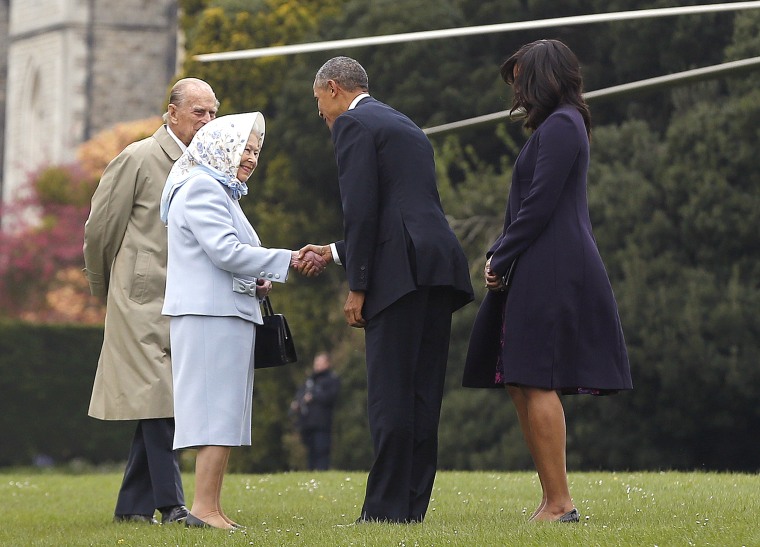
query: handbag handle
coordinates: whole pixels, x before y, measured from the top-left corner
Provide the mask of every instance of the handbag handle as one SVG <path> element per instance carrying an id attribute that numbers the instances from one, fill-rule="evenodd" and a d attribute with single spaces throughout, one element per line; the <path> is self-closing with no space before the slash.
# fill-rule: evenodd
<path id="1" fill-rule="evenodd" d="M 274 315 L 273 309 L 270 301 L 269 296 L 265 296 L 261 301 L 261 304 L 263 308 L 263 315 L 266 316 L 270 316 Z"/>

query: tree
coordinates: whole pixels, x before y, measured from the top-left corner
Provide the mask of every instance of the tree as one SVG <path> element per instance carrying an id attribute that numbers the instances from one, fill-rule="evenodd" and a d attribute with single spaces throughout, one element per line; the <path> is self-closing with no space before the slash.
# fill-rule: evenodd
<path id="1" fill-rule="evenodd" d="M 617 294 L 634 374 L 634 393 L 600 403 L 578 399 L 567 414 L 578 416 L 569 430 L 570 448 L 586 452 L 574 461 L 585 467 L 757 469 L 751 433 L 760 425 L 760 419 L 750 387 L 758 384 L 758 322 L 755 311 L 760 297 L 757 287 L 758 266 L 756 248 L 760 205 L 757 148 L 760 94 L 741 79 L 730 81 L 707 96 L 676 91 L 678 106 L 663 139 L 639 121 L 598 130 L 594 139 L 590 194 L 596 231 Z M 736 45 L 727 48 L 729 53 L 757 54 L 758 15 L 746 14 L 737 17 Z M 740 93 L 720 91 L 734 88 Z"/>
<path id="2" fill-rule="evenodd" d="M 62 284 L 76 293 L 77 281 L 71 277 L 73 267 L 81 263 L 81 238 L 87 207 L 83 202 L 90 193 L 89 183 L 75 166 L 46 168 L 31 177 L 31 192 L 27 197 L 11 204 L 3 213 L 4 223 L 12 227 L 0 233 L 0 306 L 3 316 L 34 320 L 53 321 L 69 319 L 66 309 L 72 298 L 60 289 Z M 90 303 L 78 304 L 79 312 L 89 317 Z"/>
<path id="3" fill-rule="evenodd" d="M 90 295 L 88 285 L 82 271 L 82 247 L 85 223 L 89 210 L 89 202 L 101 174 L 108 162 L 130 143 L 153 133 L 162 124 L 159 117 L 119 125 L 100 133 L 81 145 L 78 151 L 79 161 L 69 165 L 48 167 L 30 176 L 29 193 L 20 200 L 9 205 L 3 212 L 4 223 L 12 228 L 0 233 L 0 316 L 23 319 L 27 321 L 49 323 L 72 322 L 90 324 L 102 324 L 105 311 L 104 303 Z"/>
<path id="4" fill-rule="evenodd" d="M 597 240 L 616 294 L 634 373 L 634 392 L 607 398 L 567 398 L 569 465 L 573 468 L 695 468 L 756 469 L 749 432 L 760 426 L 752 388 L 758 384 L 758 252 L 758 131 L 760 116 L 759 75 L 752 75 L 591 105 L 595 123 L 588 194 Z M 372 94 L 426 126 L 502 110 L 510 104 L 510 92 L 498 76 L 498 65 L 521 44 L 543 37 L 561 37 L 581 59 L 588 90 L 759 53 L 760 15 L 750 12 L 562 28 L 205 65 L 192 60 L 193 53 L 616 10 L 661 7 L 664 1 L 614 0 L 531 1 L 421 0 L 413 5 L 390 1 L 322 0 L 307 3 L 284 0 L 182 0 L 182 9 L 188 56 L 182 72 L 209 81 L 222 102 L 220 114 L 260 109 L 267 118 L 267 136 L 259 167 L 241 204 L 267 246 L 293 248 L 340 239 L 342 231 L 340 201 L 329 133 L 317 115 L 311 89 L 315 71 L 332 55 L 354 55 L 368 70 Z M 299 365 L 257 373 L 253 449 L 234 453 L 231 468 L 243 471 L 277 471 L 298 463 L 286 414 L 288 404 L 317 350 L 331 349 L 345 388 L 336 415 L 335 464 L 343 469 L 367 468 L 372 454 L 366 422 L 366 390 L 362 333 L 346 327 L 341 311 L 347 289 L 341 269 L 332 267 L 318 279 L 293 278 L 273 292 L 274 307 L 288 316 L 301 360 Z M 81 271 L 81 233 L 89 197 L 104 165 L 128 143 L 153 132 L 158 120 L 135 132 L 115 130 L 84 146 L 77 166 L 56 166 L 33 183 L 36 225 L 5 213 L 16 229 L 0 238 L 0 298 L 6 298 L 2 314 L 27 317 L 24 310 L 39 307 L 36 319 L 101 321 L 102 307 L 90 308 Z M 527 136 L 518 124 L 505 122 L 433 138 L 443 205 L 470 261 L 477 298 L 481 298 L 483 254 L 500 230 L 513 159 Z M 502 391 L 463 390 L 459 383 L 476 304 L 455 314 L 440 440 L 441 466 L 462 469 L 525 468 L 531 467 L 511 405 Z"/>
<path id="5" fill-rule="evenodd" d="M 589 195 L 596 236 L 616 293 L 634 369 L 635 392 L 601 400 L 568 398 L 570 467 L 693 467 L 698 465 L 747 467 L 740 451 L 706 447 L 694 415 L 715 436 L 731 414 L 748 403 L 736 378 L 757 378 L 747 368 L 755 355 L 756 321 L 748 315 L 758 301 L 750 280 L 757 278 L 753 234 L 757 234 L 753 151 L 757 141 L 755 80 L 708 83 L 592 105 L 595 123 Z M 571 27 L 202 65 L 188 61 L 184 73 L 207 78 L 222 101 L 222 112 L 261 109 L 267 118 L 268 133 L 261 164 L 252 181 L 252 193 L 243 206 L 267 245 L 293 247 L 307 241 L 326 242 L 341 238 L 341 212 L 329 135 L 315 111 L 311 88 L 315 72 L 327 58 L 341 53 L 357 58 L 368 70 L 372 95 L 409 115 L 421 127 L 502 110 L 510 104 L 510 93 L 497 74 L 500 63 L 523 43 L 545 37 L 560 37 L 576 51 L 583 65 L 587 90 L 720 62 L 727 46 L 728 59 L 752 55 L 758 48 L 756 17 L 748 12 Z M 596 0 L 509 2 L 461 0 L 421 1 L 412 5 L 388 1 L 338 0 L 307 5 L 293 2 L 188 2 L 188 44 L 190 53 L 570 15 L 665 6 L 663 1 L 617 0 L 613 3 Z M 470 258 L 475 288 L 480 286 L 483 253 L 500 230 L 512 162 L 526 136 L 518 124 L 504 123 L 434 138 L 443 205 Z M 345 327 L 340 310 L 347 290 L 341 272 L 334 268 L 316 280 L 292 280 L 273 297 L 291 321 L 305 368 L 315 350 L 332 349 L 346 388 L 336 416 L 335 462 L 346 469 L 366 466 L 370 451 L 364 409 L 364 368 L 360 334 Z M 471 304 L 455 315 L 441 431 L 441 464 L 458 468 L 523 468 L 531 466 L 513 413 L 502 392 L 465 391 L 459 385 L 469 332 L 477 307 Z M 260 384 L 256 394 L 269 413 L 282 413 L 305 370 L 294 366 L 276 387 Z M 289 431 L 261 424 L 261 444 L 286 444 Z M 284 453 L 279 445 L 268 454 L 261 448 L 248 468 L 268 465 Z M 714 393 L 728 382 L 741 396 L 725 398 Z M 753 412 L 742 411 L 742 426 L 756 423 Z M 705 404 L 696 409 L 694 400 L 715 401 L 715 416 Z"/>
<path id="6" fill-rule="evenodd" d="M 321 20 L 336 13 L 342 1 L 328 0 L 306 3 L 277 0 L 263 0 L 259 2 L 209 1 L 202 4 L 191 3 L 182 24 L 187 35 L 188 59 L 183 68 L 183 75 L 202 78 L 210 83 L 221 102 L 220 114 L 257 110 L 265 113 L 267 132 L 260 164 L 249 183 L 251 194 L 240 203 L 266 246 L 296 249 L 307 243 L 333 240 L 340 227 L 336 210 L 339 206 L 332 168 L 325 162 L 309 161 L 312 156 L 329 157 L 328 138 L 315 140 L 299 139 L 297 145 L 288 137 L 306 135 L 302 122 L 310 120 L 317 134 L 320 128 L 315 115 L 308 77 L 298 78 L 299 65 L 285 58 L 225 63 L 202 64 L 190 59 L 191 54 L 297 42 L 307 39 L 318 27 Z M 335 268 L 315 280 L 291 276 L 286 287 L 276 287 L 271 297 L 276 310 L 287 315 L 297 346 L 300 365 L 258 373 L 254 409 L 253 449 L 232 454 L 231 468 L 242 471 L 269 471 L 286 469 L 288 460 L 285 451 L 290 433 L 286 414 L 290 399 L 315 353 L 324 349 L 334 349 L 338 343 L 335 325 L 340 308 L 334 301 L 343 281 Z M 295 85 L 303 87 L 305 101 L 282 105 L 279 98 Z M 282 118 L 292 115 L 292 110 L 303 111 L 308 103 L 310 113 L 290 124 L 283 124 Z M 301 153 L 301 144 L 310 150 L 308 154 Z"/>

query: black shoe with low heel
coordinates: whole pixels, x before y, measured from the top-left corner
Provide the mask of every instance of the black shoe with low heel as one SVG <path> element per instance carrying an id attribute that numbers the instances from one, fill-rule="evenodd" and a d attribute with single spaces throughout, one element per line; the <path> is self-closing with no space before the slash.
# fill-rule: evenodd
<path id="1" fill-rule="evenodd" d="M 207 528 L 211 528 L 211 525 L 208 524 L 190 513 L 188 513 L 185 522 L 185 526 L 188 527 Z"/>
<path id="2" fill-rule="evenodd" d="M 183 522 L 187 517 L 189 513 L 188 509 L 183 505 L 177 505 L 165 510 L 161 510 L 162 516 L 162 520 L 161 522 L 163 525 Z"/>
<path id="3" fill-rule="evenodd" d="M 573 508 L 572 510 L 566 513 L 557 519 L 557 522 L 566 523 L 576 523 L 580 521 L 580 515 L 577 509 Z"/>

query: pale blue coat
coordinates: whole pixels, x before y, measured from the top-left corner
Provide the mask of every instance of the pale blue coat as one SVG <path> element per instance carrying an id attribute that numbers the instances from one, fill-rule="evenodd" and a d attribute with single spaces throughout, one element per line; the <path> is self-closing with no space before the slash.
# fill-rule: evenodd
<path id="1" fill-rule="evenodd" d="M 214 445 L 238 446 L 251 444 L 252 397 L 254 369 L 255 323 L 262 323 L 259 301 L 255 294 L 255 279 L 260 278 L 281 283 L 286 281 L 292 252 L 285 249 L 267 249 L 260 246 L 259 238 L 243 213 L 237 201 L 232 199 L 227 188 L 206 174 L 197 173 L 174 192 L 168 214 L 168 253 L 167 282 L 163 313 L 171 316 L 171 344 L 176 428 L 173 448 Z M 251 286 L 247 293 L 235 292 L 232 287 Z"/>
<path id="2" fill-rule="evenodd" d="M 190 315 L 223 316 L 235 316 L 258 324 L 262 322 L 258 298 L 232 291 L 235 277 L 249 283 L 261 278 L 274 282 L 285 283 L 292 253 L 288 249 L 264 249 L 255 231 L 243 213 L 238 202 L 230 197 L 226 188 L 208 175 L 199 172 L 177 190 L 171 201 L 167 227 L 169 232 L 167 280 L 163 314 L 171 316 Z"/>

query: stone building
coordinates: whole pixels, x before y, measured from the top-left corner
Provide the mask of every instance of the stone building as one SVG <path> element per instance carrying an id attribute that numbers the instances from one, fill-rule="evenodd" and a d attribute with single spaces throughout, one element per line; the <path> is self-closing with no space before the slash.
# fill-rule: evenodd
<path id="1" fill-rule="evenodd" d="M 0 135 L 1 195 L 4 202 L 18 194 L 30 173 L 44 165 L 66 163 L 75 159 L 76 147 L 96 133 L 114 124 L 161 114 L 164 110 L 168 90 L 177 70 L 178 45 L 177 0 L 0 0 L 0 123 L 5 129 Z"/>
<path id="2" fill-rule="evenodd" d="M 0 0 L 0 204 L 3 199 L 3 169 L 5 125 L 5 106 L 8 54 L 8 31 L 9 9 L 9 0 Z"/>

